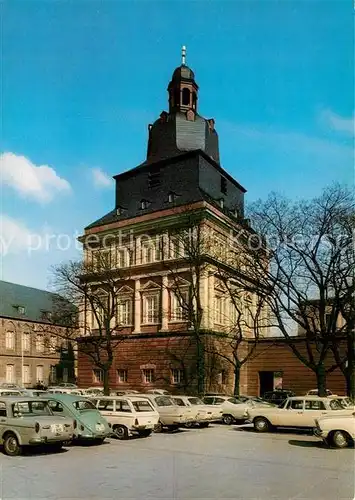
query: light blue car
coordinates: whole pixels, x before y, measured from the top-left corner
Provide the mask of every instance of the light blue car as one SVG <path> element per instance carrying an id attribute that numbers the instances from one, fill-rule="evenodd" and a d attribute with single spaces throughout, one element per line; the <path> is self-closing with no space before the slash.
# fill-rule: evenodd
<path id="1" fill-rule="evenodd" d="M 112 434 L 111 426 L 95 407 L 89 399 L 78 395 L 64 394 L 47 394 L 43 396 L 48 402 L 50 408 L 55 415 L 60 415 L 73 418 L 74 422 L 74 440 L 78 440 L 93 441 L 101 445 L 105 438 Z"/>

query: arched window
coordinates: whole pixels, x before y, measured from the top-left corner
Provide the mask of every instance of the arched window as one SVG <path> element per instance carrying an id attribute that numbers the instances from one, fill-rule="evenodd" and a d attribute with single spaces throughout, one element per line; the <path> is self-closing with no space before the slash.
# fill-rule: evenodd
<path id="1" fill-rule="evenodd" d="M 189 105 L 190 103 L 190 90 L 188 88 L 184 88 L 182 92 L 182 104 L 185 105 Z"/>
<path id="2" fill-rule="evenodd" d="M 192 106 L 194 110 L 196 108 L 196 104 L 197 98 L 196 92 L 192 92 Z"/>

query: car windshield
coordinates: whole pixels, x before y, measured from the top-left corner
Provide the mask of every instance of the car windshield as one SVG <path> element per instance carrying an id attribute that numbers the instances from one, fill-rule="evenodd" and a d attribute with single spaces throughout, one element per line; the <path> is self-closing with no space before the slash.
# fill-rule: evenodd
<path id="1" fill-rule="evenodd" d="M 96 409 L 92 402 L 85 400 L 77 400 L 72 403 L 75 409 L 80 411 L 91 410 L 96 410 Z"/>
<path id="2" fill-rule="evenodd" d="M 165 396 L 155 397 L 155 401 L 158 406 L 176 406 L 176 405 L 170 397 Z"/>
<path id="3" fill-rule="evenodd" d="M 341 404 L 340 400 L 332 399 L 329 404 L 331 409 L 334 410 L 340 410 L 344 408 L 345 407 Z"/>
<path id="4" fill-rule="evenodd" d="M 204 404 L 202 400 L 200 398 L 196 397 L 191 397 L 193 398 L 188 398 L 188 401 L 193 405 L 200 405 Z"/>
<path id="5" fill-rule="evenodd" d="M 12 404 L 12 411 L 14 416 L 20 416 L 24 417 L 29 416 L 34 416 L 53 415 L 48 405 L 47 401 L 34 401 L 23 401 Z"/>
<path id="6" fill-rule="evenodd" d="M 149 401 L 146 401 L 143 400 L 139 401 L 132 401 L 133 406 L 136 411 L 139 412 L 149 412 L 154 411 L 154 410 Z"/>
<path id="7" fill-rule="evenodd" d="M 229 398 L 227 401 L 234 404 L 241 404 L 241 401 L 235 398 Z"/>

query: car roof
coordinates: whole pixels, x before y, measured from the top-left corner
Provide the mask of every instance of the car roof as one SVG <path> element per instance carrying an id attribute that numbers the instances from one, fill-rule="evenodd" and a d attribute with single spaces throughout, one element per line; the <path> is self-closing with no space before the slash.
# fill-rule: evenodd
<path id="1" fill-rule="evenodd" d="M 60 401 L 66 402 L 71 402 L 75 400 L 88 400 L 88 398 L 84 396 L 78 394 L 60 393 L 48 393 L 44 395 L 43 399 L 56 399 Z"/>
<path id="2" fill-rule="evenodd" d="M 42 401 L 46 399 L 38 396 L 38 399 L 33 397 L 29 395 L 20 395 L 18 396 L 0 396 L 0 401 L 3 402 L 10 403 L 8 402 L 35 401 Z"/>
<path id="3" fill-rule="evenodd" d="M 295 400 L 302 400 L 306 399 L 309 400 L 313 400 L 318 401 L 323 399 L 328 401 L 332 399 L 337 399 L 337 397 L 336 396 L 332 397 L 322 397 L 314 395 L 305 395 L 303 396 L 296 396 L 288 398 L 288 399 Z"/>
<path id="4" fill-rule="evenodd" d="M 119 395 L 106 396 L 96 395 L 89 399 L 111 400 L 128 400 L 126 399 L 132 400 L 147 399 L 143 396 L 142 398 L 140 394 L 136 394 L 132 393 L 134 394 L 126 394 L 118 396 Z"/>

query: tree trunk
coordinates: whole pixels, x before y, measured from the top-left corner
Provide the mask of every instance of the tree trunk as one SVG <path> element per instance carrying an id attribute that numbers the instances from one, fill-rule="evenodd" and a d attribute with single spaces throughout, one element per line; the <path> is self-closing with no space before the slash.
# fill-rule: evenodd
<path id="1" fill-rule="evenodd" d="M 235 365 L 234 372 L 234 396 L 239 396 L 240 382 L 240 367 L 239 365 Z"/>
<path id="2" fill-rule="evenodd" d="M 197 361 L 196 365 L 197 371 L 197 388 L 198 394 L 203 395 L 205 391 L 205 375 L 204 370 L 205 372 L 204 353 L 203 344 L 201 338 L 197 336 L 196 340 L 197 344 Z"/>
<path id="3" fill-rule="evenodd" d="M 109 396 L 110 394 L 109 374 L 109 368 L 104 368 L 103 371 L 103 381 L 104 391 L 104 395 Z"/>
<path id="4" fill-rule="evenodd" d="M 317 387 L 318 391 L 318 395 L 321 397 L 325 397 L 327 395 L 326 392 L 326 372 L 325 367 L 323 363 L 321 363 L 316 367 Z"/>
<path id="5" fill-rule="evenodd" d="M 355 334 L 352 332 L 347 335 L 347 366 L 345 372 L 346 383 L 347 389 L 347 394 L 352 401 L 355 401 Z"/>

